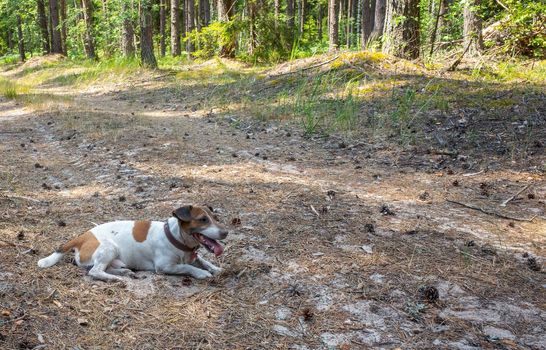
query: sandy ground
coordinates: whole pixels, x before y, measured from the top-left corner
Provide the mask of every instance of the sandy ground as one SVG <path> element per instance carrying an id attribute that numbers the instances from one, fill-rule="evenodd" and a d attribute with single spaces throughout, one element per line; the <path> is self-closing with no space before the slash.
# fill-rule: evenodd
<path id="1" fill-rule="evenodd" d="M 546 282 L 543 263 L 546 234 L 544 173 L 523 165 L 517 170 L 508 160 L 487 168 L 488 160 L 472 153 L 474 164 L 470 170 L 461 165 L 467 159 L 434 154 L 407 154 L 400 150 L 331 138 L 305 138 L 297 124 L 259 121 L 234 114 L 226 116 L 188 108 L 161 89 L 163 81 L 142 79 L 129 84 L 83 90 L 46 86 L 36 92 L 71 97 L 37 109 L 0 98 L 0 346 L 5 349 L 131 349 L 364 349 L 368 348 L 501 349 L 546 349 Z M 173 209 L 186 203 L 208 204 L 231 229 L 223 256 L 210 259 L 225 269 L 224 273 L 208 281 L 140 272 L 141 279 L 127 280 L 126 285 L 92 281 L 68 259 L 49 269 L 38 270 L 36 261 L 67 240 L 99 223 L 119 219 L 167 219 Z M 530 186 L 504 207 L 499 205 L 526 186 Z M 447 200 L 481 208 L 476 210 Z"/>

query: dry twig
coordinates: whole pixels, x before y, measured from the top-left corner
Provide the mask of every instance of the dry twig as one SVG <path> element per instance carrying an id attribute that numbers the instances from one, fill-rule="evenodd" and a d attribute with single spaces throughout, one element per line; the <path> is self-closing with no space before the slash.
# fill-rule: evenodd
<path id="1" fill-rule="evenodd" d="M 527 218 L 519 218 L 495 212 L 488 210 L 472 205 L 460 202 L 454 200 L 446 199 L 447 202 L 456 204 L 472 209 L 477 210 L 481 212 L 489 215 L 493 215 L 502 218 L 517 221 L 532 222 L 535 218 L 536 216 L 533 217 L 529 219 Z"/>
<path id="2" fill-rule="evenodd" d="M 276 77 L 290 74 L 299 73 L 303 72 L 304 71 L 320 67 L 329 63 L 336 60 L 336 59 L 340 57 L 338 55 L 331 59 L 312 66 L 306 67 L 296 71 L 292 71 L 281 73 L 274 75 L 268 76 L 271 77 Z"/>
<path id="3" fill-rule="evenodd" d="M 511 201 L 523 192 L 529 188 L 532 184 L 529 184 L 527 185 L 515 194 L 510 197 L 504 201 L 499 205 L 502 207 L 504 207 Z"/>

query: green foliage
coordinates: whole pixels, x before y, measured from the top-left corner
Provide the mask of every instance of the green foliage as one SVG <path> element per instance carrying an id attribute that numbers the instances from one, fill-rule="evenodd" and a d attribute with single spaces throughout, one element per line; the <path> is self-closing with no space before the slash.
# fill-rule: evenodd
<path id="1" fill-rule="evenodd" d="M 196 49 L 192 54 L 193 57 L 200 59 L 207 59 L 219 54 L 222 47 L 229 44 L 235 38 L 241 27 L 241 22 L 234 20 L 227 22 L 212 22 L 209 26 L 203 27 L 200 32 L 196 29 L 189 33 L 186 40 L 191 41 Z"/>
<path id="2" fill-rule="evenodd" d="M 546 57 L 546 2 L 542 1 L 524 0 L 507 0 L 506 3 L 508 9 L 507 13 L 503 14 L 500 27 L 502 46 L 503 51 L 512 55 L 522 55 L 530 57 Z"/>

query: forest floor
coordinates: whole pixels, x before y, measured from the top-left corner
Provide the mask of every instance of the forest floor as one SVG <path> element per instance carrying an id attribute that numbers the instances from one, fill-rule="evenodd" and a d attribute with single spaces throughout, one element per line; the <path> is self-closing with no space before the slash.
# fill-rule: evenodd
<path id="1" fill-rule="evenodd" d="M 381 57 L 352 56 L 322 64 L 333 57 L 325 56 L 261 70 L 230 61 L 213 61 L 160 71 L 93 73 L 85 66 L 64 66 L 38 59 L 4 70 L 0 75 L 17 91 L 0 96 L 0 346 L 4 349 L 362 349 L 366 348 L 445 349 L 546 349 L 545 207 L 546 189 L 546 109 L 544 81 L 475 76 L 470 72 L 447 73 Z M 210 205 L 231 230 L 223 256 L 209 258 L 225 269 L 221 275 L 205 281 L 140 272 L 143 279 L 127 280 L 126 285 L 96 282 L 67 259 L 50 269 L 38 269 L 35 263 L 58 245 L 100 223 L 118 219 L 167 219 L 174 208 L 189 203 Z M 322 91 L 318 98 L 312 93 L 326 84 L 336 85 L 340 76 L 345 77 L 344 91 Z"/>

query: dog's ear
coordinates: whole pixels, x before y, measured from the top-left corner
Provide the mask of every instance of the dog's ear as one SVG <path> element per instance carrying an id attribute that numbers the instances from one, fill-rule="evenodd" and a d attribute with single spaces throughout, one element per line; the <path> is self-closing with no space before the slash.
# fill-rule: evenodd
<path id="1" fill-rule="evenodd" d="M 192 221 L 192 217 L 191 212 L 193 208 L 191 205 L 187 205 L 179 208 L 174 211 L 173 211 L 172 215 L 179 219 L 180 220 L 186 222 Z"/>

